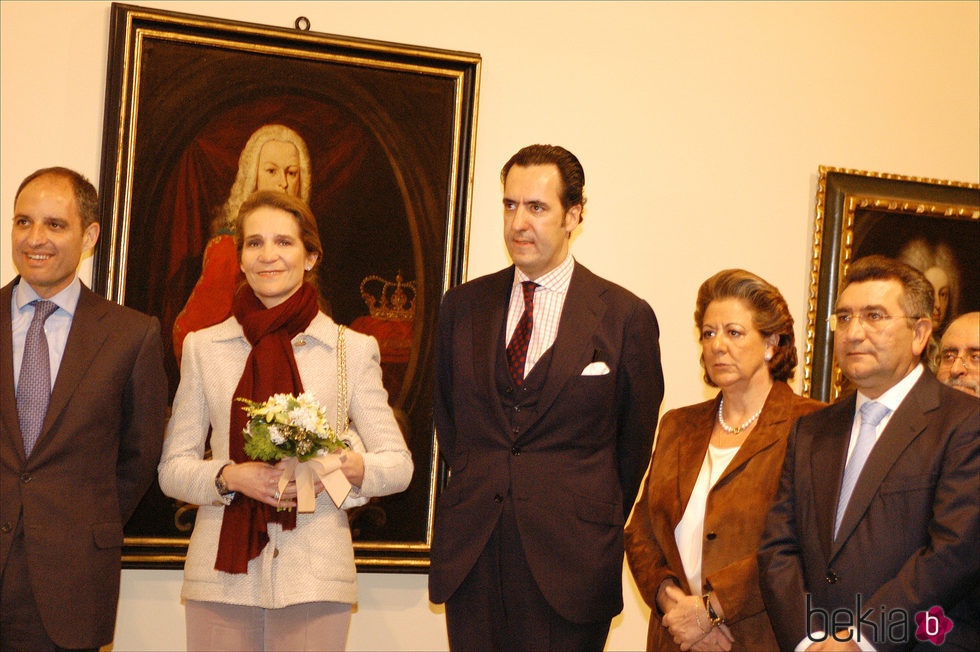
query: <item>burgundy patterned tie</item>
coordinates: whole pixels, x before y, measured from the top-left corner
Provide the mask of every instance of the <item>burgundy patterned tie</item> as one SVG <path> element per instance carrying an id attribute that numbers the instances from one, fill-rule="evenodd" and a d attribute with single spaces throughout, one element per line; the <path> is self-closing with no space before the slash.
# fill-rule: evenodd
<path id="1" fill-rule="evenodd" d="M 533 300 L 535 288 L 539 285 L 531 281 L 524 281 L 522 285 L 525 310 L 521 316 L 506 350 L 509 370 L 514 381 L 519 386 L 523 384 L 528 347 L 533 327 Z"/>
<path id="2" fill-rule="evenodd" d="M 57 309 L 57 305 L 51 301 L 35 300 L 34 305 L 34 315 L 27 332 L 16 394 L 18 416 L 25 449 L 25 455 L 29 457 L 41 431 L 50 398 L 51 386 L 49 348 L 44 330 L 44 324 L 48 317 Z"/>

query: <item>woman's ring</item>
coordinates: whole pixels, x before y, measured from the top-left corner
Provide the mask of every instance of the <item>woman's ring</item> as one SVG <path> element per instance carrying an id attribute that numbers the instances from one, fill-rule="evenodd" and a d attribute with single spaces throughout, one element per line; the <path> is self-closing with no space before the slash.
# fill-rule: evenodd
<path id="1" fill-rule="evenodd" d="M 279 500 L 281 495 L 279 490 L 276 490 L 274 497 L 277 500 Z"/>

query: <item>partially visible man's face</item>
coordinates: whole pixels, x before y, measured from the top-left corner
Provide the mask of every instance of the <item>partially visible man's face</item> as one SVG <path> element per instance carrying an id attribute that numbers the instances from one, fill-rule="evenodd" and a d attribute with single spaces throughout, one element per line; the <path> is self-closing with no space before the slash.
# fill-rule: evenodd
<path id="1" fill-rule="evenodd" d="M 70 181 L 60 176 L 48 174 L 37 178 L 28 183 L 15 200 L 14 215 L 11 235 L 13 262 L 20 276 L 43 298 L 50 298 L 66 287 L 73 279 L 83 251 L 94 246 L 99 233 L 99 223 L 93 223 L 84 228 Z"/>
<path id="2" fill-rule="evenodd" d="M 850 284 L 840 293 L 835 314 L 852 316 L 848 325 L 838 323 L 835 332 L 835 353 L 843 374 L 863 393 L 874 400 L 897 383 L 916 366 L 932 332 L 929 318 L 916 320 L 906 319 L 900 303 L 904 289 L 898 280 L 866 280 Z M 876 317 L 880 319 L 862 319 L 862 317 Z"/>
<path id="3" fill-rule="evenodd" d="M 940 360 L 936 376 L 940 381 L 965 393 L 980 397 L 980 312 L 973 312 L 962 315 L 951 323 L 942 337 L 940 348 Z"/>
<path id="4" fill-rule="evenodd" d="M 503 199 L 505 244 L 514 263 L 532 280 L 536 279 L 555 268 L 568 256 L 569 236 L 580 222 L 581 206 L 573 206 L 566 213 L 562 207 L 559 194 L 561 186 L 559 171 L 554 164 L 525 166 L 514 165 L 509 171 L 505 180 Z"/>

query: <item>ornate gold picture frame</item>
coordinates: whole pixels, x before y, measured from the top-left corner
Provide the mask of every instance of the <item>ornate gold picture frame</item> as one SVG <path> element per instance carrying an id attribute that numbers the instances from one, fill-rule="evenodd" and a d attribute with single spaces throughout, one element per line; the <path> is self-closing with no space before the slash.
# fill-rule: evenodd
<path id="1" fill-rule="evenodd" d="M 879 254 L 904 260 L 924 271 L 935 266 L 942 269 L 948 281 L 946 308 L 935 328 L 937 335 L 956 314 L 978 309 L 980 305 L 980 185 L 976 184 L 819 166 L 804 361 L 803 394 L 821 400 L 834 402 L 842 392 L 842 375 L 834 359 L 832 334 L 827 321 L 835 305 L 841 281 L 851 261 L 870 254 Z"/>
<path id="2" fill-rule="evenodd" d="M 287 128 L 275 137 L 299 150 L 305 194 L 318 220 L 324 250 L 319 279 L 322 297 L 335 320 L 378 338 L 385 386 L 413 458 L 416 473 L 407 492 L 378 499 L 349 512 L 358 566 L 362 569 L 426 570 L 433 512 L 442 473 L 432 423 L 432 373 L 437 314 L 442 293 L 464 277 L 481 60 L 480 55 L 315 33 L 301 16 L 291 30 L 113 3 L 111 16 L 101 178 L 103 229 L 96 257 L 94 287 L 108 298 L 159 317 L 163 326 L 171 398 L 178 382 L 181 334 L 207 325 L 215 306 L 209 298 L 209 262 L 221 246 L 232 275 L 238 271 L 226 214 L 239 180 L 257 169 L 247 153 L 255 137 L 271 124 Z M 166 498 L 154 484 L 125 530 L 124 565 L 132 567 L 180 567 L 183 562 L 197 507 Z"/>

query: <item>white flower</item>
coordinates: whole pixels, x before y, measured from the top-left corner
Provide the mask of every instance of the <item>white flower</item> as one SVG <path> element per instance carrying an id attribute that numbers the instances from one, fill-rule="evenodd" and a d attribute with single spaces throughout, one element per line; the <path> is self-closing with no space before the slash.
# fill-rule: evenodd
<path id="1" fill-rule="evenodd" d="M 286 438 L 277 424 L 273 424 L 268 427 L 269 436 L 272 443 L 278 446 L 283 444 L 286 442 Z"/>
<path id="2" fill-rule="evenodd" d="M 273 409 L 278 412 L 284 412 L 287 408 L 288 401 L 290 400 L 291 396 L 290 394 L 284 394 L 280 393 L 272 396 L 266 403 L 267 407 Z"/>
<path id="3" fill-rule="evenodd" d="M 290 423 L 303 429 L 309 431 L 316 432 L 319 422 L 319 416 L 316 410 L 305 406 L 292 410 L 289 415 Z"/>
<path id="4" fill-rule="evenodd" d="M 315 396 L 308 392 L 304 392 L 295 398 L 301 405 L 305 407 L 316 408 L 317 404 Z"/>

